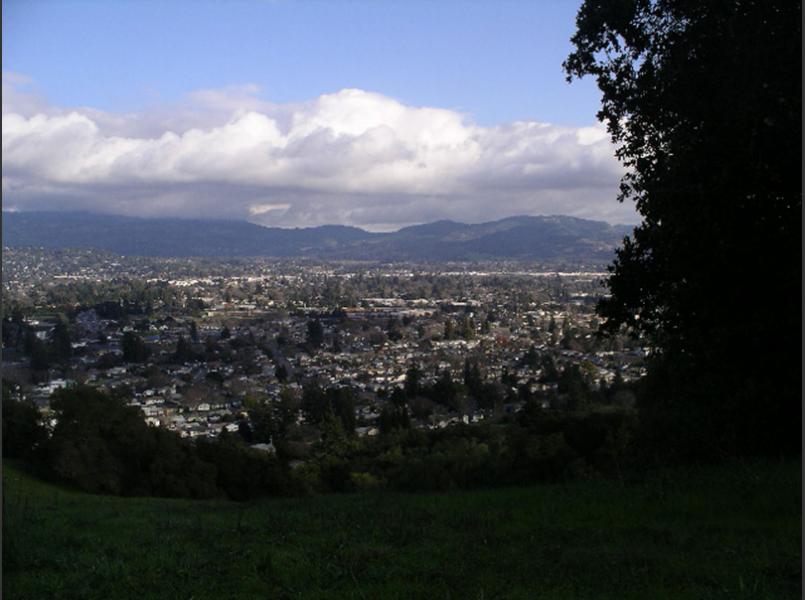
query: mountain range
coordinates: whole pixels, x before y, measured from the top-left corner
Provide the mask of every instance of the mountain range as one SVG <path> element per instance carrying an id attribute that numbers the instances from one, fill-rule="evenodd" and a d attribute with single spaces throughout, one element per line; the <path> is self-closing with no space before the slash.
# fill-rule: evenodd
<path id="1" fill-rule="evenodd" d="M 41 247 L 50 249 L 93 248 L 119 254 L 162 257 L 239 257 L 252 256 L 346 260 L 402 261 L 542 260 L 604 263 L 612 260 L 614 250 L 633 226 L 616 225 L 566 216 L 517 216 L 486 223 L 468 224 L 445 220 L 402 228 L 398 231 L 382 233 L 369 232 L 356 227 L 333 225 L 305 228 L 270 228 L 243 221 L 130 217 L 70 212 L 4 212 L 2 225 L 3 245 L 7 247 Z"/>

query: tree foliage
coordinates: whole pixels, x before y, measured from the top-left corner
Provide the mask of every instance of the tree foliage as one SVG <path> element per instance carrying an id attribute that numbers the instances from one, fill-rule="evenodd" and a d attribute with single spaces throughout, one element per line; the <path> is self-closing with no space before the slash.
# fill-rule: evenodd
<path id="1" fill-rule="evenodd" d="M 139 335 L 130 331 L 124 333 L 121 343 L 123 354 L 124 362 L 142 363 L 147 361 L 151 353 L 150 347 L 145 343 Z"/>
<path id="2" fill-rule="evenodd" d="M 31 459 L 47 438 L 47 433 L 42 423 L 41 416 L 37 407 L 31 402 L 21 401 L 12 397 L 10 387 L 3 380 L 2 417 L 2 453 L 4 458 L 16 458 Z"/>
<path id="3" fill-rule="evenodd" d="M 323 390 L 316 382 L 311 382 L 304 387 L 301 402 L 301 408 L 308 422 L 319 425 L 323 423 L 328 416 L 332 416 L 340 421 L 345 431 L 354 432 L 356 422 L 355 417 L 355 401 L 353 389 L 346 387 L 331 387 Z"/>
<path id="4" fill-rule="evenodd" d="M 237 500 L 293 491 L 285 469 L 275 458 L 246 447 L 234 436 L 194 443 L 168 430 L 147 426 L 138 408 L 126 406 L 123 398 L 108 395 L 86 385 L 57 390 L 50 402 L 57 422 L 49 439 L 36 427 L 35 413 L 18 402 L 8 412 L 4 401 L 4 452 L 7 433 L 11 444 L 28 452 L 42 448 L 36 454 L 53 476 L 89 492 L 134 495 L 204 498 L 223 496 Z"/>
<path id="5" fill-rule="evenodd" d="M 603 94 L 600 114 L 617 148 L 617 155 L 628 170 L 621 183 L 620 201 L 633 201 L 643 220 L 619 250 L 608 280 L 610 296 L 598 305 L 608 331 L 624 326 L 649 337 L 656 351 L 642 401 L 643 421 L 668 443 L 689 455 L 794 452 L 799 450 L 801 219 L 800 154 L 801 132 L 801 3 L 778 0 L 741 0 L 701 2 L 686 0 L 623 0 L 605 3 L 587 0 L 578 13 L 573 51 L 564 64 L 569 79 L 594 75 Z"/>
<path id="6" fill-rule="evenodd" d="M 318 348 L 323 344 L 324 338 L 324 327 L 319 319 L 313 319 L 307 322 L 307 343 L 313 348 Z"/>

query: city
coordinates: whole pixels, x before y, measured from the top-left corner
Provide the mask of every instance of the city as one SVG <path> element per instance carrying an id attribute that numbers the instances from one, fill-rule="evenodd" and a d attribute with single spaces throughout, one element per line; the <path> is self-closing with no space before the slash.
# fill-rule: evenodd
<path id="1" fill-rule="evenodd" d="M 412 428 L 430 429 L 501 418 L 521 410 L 527 399 L 537 399 L 544 409 L 578 408 L 582 403 L 633 409 L 634 397 L 629 384 L 640 378 L 647 348 L 626 335 L 600 339 L 594 305 L 602 293 L 602 272 L 549 272 L 537 265 L 508 264 L 382 265 L 304 263 L 295 261 L 129 258 L 91 251 L 8 250 L 4 252 L 4 302 L 3 353 L 5 378 L 19 397 L 33 400 L 47 416 L 50 396 L 56 389 L 78 382 L 124 396 L 130 405 L 139 407 L 147 423 L 179 432 L 184 437 L 216 437 L 221 431 L 240 432 L 257 447 L 274 450 L 272 435 L 252 418 L 263 410 L 278 411 L 285 402 L 296 455 L 303 458 L 320 433 L 312 422 L 304 391 L 312 387 L 350 389 L 353 415 L 345 420 L 358 436 L 377 436 L 396 390 L 408 390 L 407 407 Z M 584 392 L 577 392 L 570 375 L 579 376 Z"/>

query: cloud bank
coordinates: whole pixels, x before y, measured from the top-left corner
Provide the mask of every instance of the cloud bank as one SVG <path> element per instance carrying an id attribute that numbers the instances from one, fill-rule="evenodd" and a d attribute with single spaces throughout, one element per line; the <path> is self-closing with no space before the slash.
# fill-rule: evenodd
<path id="1" fill-rule="evenodd" d="M 138 113 L 116 114 L 93 109 L 53 107 L 28 90 L 32 83 L 19 75 L 4 74 L 2 129 L 4 210 L 84 210 L 139 216 L 166 216 L 243 219 L 268 225 L 299 226 L 339 223 L 379 230 L 445 218 L 469 222 L 492 220 L 518 214 L 566 214 L 615 222 L 636 222 L 634 210 L 615 201 L 622 169 L 613 156 L 613 148 L 602 125 L 571 129 L 537 122 L 518 122 L 492 127 L 477 126 L 467 116 L 451 110 L 408 106 L 383 95 L 357 89 L 346 89 L 297 104 L 272 104 L 259 98 L 256 86 L 196 91 L 179 104 L 158 106 Z"/>

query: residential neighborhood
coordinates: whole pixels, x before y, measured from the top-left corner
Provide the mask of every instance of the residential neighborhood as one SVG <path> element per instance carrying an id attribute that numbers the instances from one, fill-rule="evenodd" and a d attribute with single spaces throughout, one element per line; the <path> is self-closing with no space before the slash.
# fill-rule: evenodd
<path id="1" fill-rule="evenodd" d="M 365 265 L 251 261 L 169 260 L 115 257 L 93 251 L 59 252 L 5 249 L 3 353 L 4 373 L 20 397 L 33 400 L 47 416 L 50 396 L 56 389 L 80 382 L 126 398 L 127 403 L 140 409 L 147 424 L 172 430 L 190 438 L 218 436 L 222 431 L 251 434 L 254 407 L 275 407 L 284 394 L 292 408 L 291 426 L 302 445 L 316 441 L 319 432 L 310 425 L 303 398 L 309 386 L 350 389 L 356 435 L 377 435 L 382 415 L 396 389 L 408 389 L 411 427 L 430 429 L 491 419 L 519 411 L 527 399 L 536 397 L 544 408 L 565 407 L 570 402 L 597 402 L 628 406 L 635 398 L 625 388 L 644 373 L 645 347 L 625 336 L 599 340 L 594 305 L 603 292 L 598 272 L 548 272 L 516 265 Z M 560 380 L 571 367 L 578 368 L 589 390 L 588 398 L 575 398 Z M 439 380 L 456 385 L 445 397 L 438 397 Z M 69 338 L 69 350 L 53 355 L 60 336 Z M 267 445 L 271 439 L 252 439 L 253 443 Z"/>

